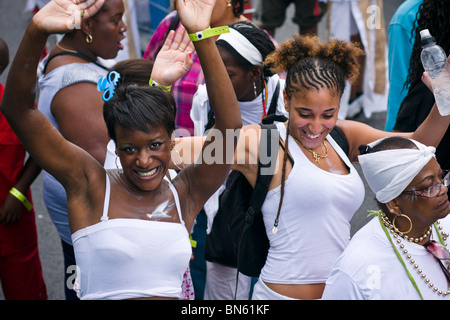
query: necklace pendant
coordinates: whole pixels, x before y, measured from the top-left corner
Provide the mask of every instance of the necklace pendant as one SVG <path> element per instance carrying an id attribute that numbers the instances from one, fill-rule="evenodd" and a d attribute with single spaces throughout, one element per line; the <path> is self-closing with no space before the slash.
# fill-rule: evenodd
<path id="1" fill-rule="evenodd" d="M 320 164 L 320 156 L 322 156 L 316 153 L 317 152 L 312 151 L 313 156 L 316 163 Z"/>

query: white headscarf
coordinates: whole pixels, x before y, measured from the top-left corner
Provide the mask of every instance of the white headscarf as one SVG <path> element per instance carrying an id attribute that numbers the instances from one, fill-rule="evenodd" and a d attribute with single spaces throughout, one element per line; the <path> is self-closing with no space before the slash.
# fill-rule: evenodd
<path id="1" fill-rule="evenodd" d="M 422 169 L 435 155 L 435 148 L 426 146 L 416 141 L 409 139 L 416 145 L 418 149 L 395 149 L 379 151 L 358 156 L 359 161 L 364 175 L 370 187 L 375 194 L 378 201 L 382 203 L 386 203 L 394 199 L 400 195 Z M 368 146 L 373 147 L 386 138 L 383 138 L 372 143 Z"/>
<path id="2" fill-rule="evenodd" d="M 262 55 L 260 52 L 247 38 L 234 28 L 230 27 L 230 32 L 228 33 L 221 34 L 217 40 L 218 41 L 224 41 L 228 43 L 232 47 L 245 59 L 252 65 L 262 65 L 263 61 Z"/>

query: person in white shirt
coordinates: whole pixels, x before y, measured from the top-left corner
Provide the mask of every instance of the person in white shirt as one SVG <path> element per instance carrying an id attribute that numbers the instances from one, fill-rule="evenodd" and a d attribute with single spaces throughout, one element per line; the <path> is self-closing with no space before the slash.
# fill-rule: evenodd
<path id="1" fill-rule="evenodd" d="M 369 185 L 374 192 L 382 210 L 372 212 L 377 215 L 365 226 L 357 232 L 346 249 L 336 263 L 326 283 L 323 299 L 401 299 L 405 300 L 426 299 L 450 299 L 450 276 L 449 272 L 450 256 L 446 242 L 450 228 L 450 209 L 447 191 L 450 180 L 450 173 L 442 171 L 436 160 L 433 147 L 428 147 L 416 141 L 400 137 L 391 137 L 376 141 L 368 146 L 363 147 L 366 153 L 359 156 L 361 167 Z"/>

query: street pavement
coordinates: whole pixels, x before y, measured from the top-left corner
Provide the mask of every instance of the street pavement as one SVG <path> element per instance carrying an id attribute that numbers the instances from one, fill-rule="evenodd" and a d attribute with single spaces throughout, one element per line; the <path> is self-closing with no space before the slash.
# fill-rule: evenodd
<path id="1" fill-rule="evenodd" d="M 42 173 L 37 180 L 31 185 L 36 214 L 36 221 L 39 239 L 39 247 L 44 276 L 46 282 L 49 300 L 59 300 L 64 299 L 63 259 L 60 240 L 55 228 L 46 210 L 42 197 Z M 0 0 L 0 11 L 2 15 L 2 19 L 0 19 L 0 36 L 7 42 L 10 52 L 10 60 L 12 60 L 27 25 L 31 18 L 31 14 L 24 11 L 26 0 L 16 0 L 12 1 L 4 0 Z M 351 232 L 353 234 L 362 226 L 368 222 L 367 214 L 367 210 L 377 208 L 372 191 L 366 186 L 366 196 L 363 204 L 354 216 L 350 222 L 352 227 Z M 280 43 L 297 32 L 298 28 L 292 21 L 292 16 L 294 8 L 292 4 L 288 9 L 286 21 L 283 26 L 276 30 L 275 39 Z M 356 120 L 366 123 L 376 128 L 383 129 L 386 116 L 385 112 L 380 112 L 372 115 L 370 119 L 360 116 Z M 396 9 L 403 1 L 399 0 L 384 1 L 384 14 L 387 26 Z M 319 36 L 324 39 L 326 23 L 324 18 L 319 26 Z M 5 85 L 8 68 L 0 77 L 0 82 Z M 252 0 L 254 8 L 259 0 Z M 364 178 L 358 166 L 356 166 L 364 182 Z M 0 289 L 0 300 L 5 299 Z"/>

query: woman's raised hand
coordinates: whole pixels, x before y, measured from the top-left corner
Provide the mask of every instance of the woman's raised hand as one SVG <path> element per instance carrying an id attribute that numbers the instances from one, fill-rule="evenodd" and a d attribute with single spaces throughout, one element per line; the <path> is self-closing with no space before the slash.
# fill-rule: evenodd
<path id="1" fill-rule="evenodd" d="M 160 84 L 166 86 L 171 85 L 180 78 L 184 76 L 193 64 L 191 54 L 194 49 L 194 47 L 186 32 L 183 33 L 181 29 L 176 32 L 170 31 L 165 42 L 156 58 L 153 66 L 151 78 Z"/>
<path id="2" fill-rule="evenodd" d="M 189 33 L 192 33 L 204 30 L 210 27 L 210 20 L 213 9 L 215 4 L 215 0 L 177 0 L 176 7 L 181 21 L 183 25 Z"/>
<path id="3" fill-rule="evenodd" d="M 48 34 L 69 32 L 75 28 L 80 28 L 81 19 L 85 19 L 94 15 L 103 5 L 105 0 L 52 0 L 36 13 L 31 21 L 43 32 Z"/>

